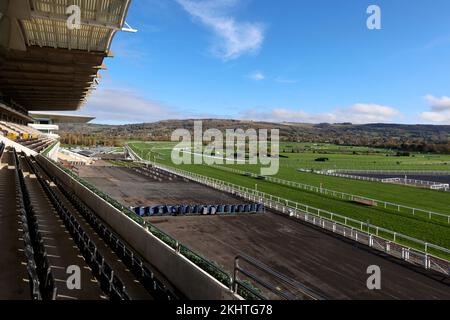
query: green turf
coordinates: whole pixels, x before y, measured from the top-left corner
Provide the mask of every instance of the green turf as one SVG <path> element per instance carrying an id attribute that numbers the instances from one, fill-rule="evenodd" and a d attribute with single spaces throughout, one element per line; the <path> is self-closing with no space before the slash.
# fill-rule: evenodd
<path id="1" fill-rule="evenodd" d="M 448 248 L 450 247 L 450 226 L 444 221 L 434 218 L 430 220 L 404 213 L 377 207 L 368 207 L 315 193 L 301 190 L 227 172 L 203 165 L 181 165 L 179 168 L 254 189 L 256 183 L 259 191 L 264 192 L 333 212 L 381 227 Z M 448 193 L 409 187 L 344 179 L 297 172 L 298 166 L 291 166 L 291 158 L 281 158 L 281 168 L 278 177 L 285 179 L 319 186 L 322 182 L 323 187 L 397 203 L 444 213 L 448 213 L 450 206 L 450 198 Z M 170 159 L 171 148 L 174 143 L 133 143 L 129 145 L 138 153 L 145 158 L 173 166 Z M 389 163 L 392 157 L 368 155 L 337 154 L 338 158 L 346 159 L 347 168 L 361 168 L 361 162 L 367 161 L 367 157 L 377 157 L 385 163 Z M 257 172 L 259 167 L 244 165 L 233 165 L 240 170 Z M 311 160 L 316 154 L 304 153 L 295 155 L 295 157 L 308 156 Z M 416 165 L 410 165 L 401 170 L 413 170 Z"/>

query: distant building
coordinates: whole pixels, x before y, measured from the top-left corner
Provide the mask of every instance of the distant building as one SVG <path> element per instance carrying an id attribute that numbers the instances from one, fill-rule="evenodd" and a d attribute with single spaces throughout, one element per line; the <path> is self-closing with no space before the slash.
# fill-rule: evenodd
<path id="1" fill-rule="evenodd" d="M 87 123 L 95 119 L 95 117 L 90 116 L 65 114 L 49 112 L 34 112 L 32 111 L 28 113 L 33 119 L 33 123 L 27 125 L 31 127 L 40 131 L 45 134 L 57 136 L 57 132 L 59 128 L 58 124 L 69 123 Z"/>

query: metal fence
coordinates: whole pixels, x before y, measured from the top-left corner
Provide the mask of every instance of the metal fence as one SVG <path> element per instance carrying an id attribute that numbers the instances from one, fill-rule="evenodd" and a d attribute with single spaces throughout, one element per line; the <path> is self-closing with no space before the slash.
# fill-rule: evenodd
<path id="1" fill-rule="evenodd" d="M 233 282 L 232 286 L 235 293 L 238 293 L 241 287 L 247 288 L 248 284 L 240 279 L 239 274 L 241 274 L 245 277 L 250 279 L 272 295 L 285 300 L 325 300 L 325 297 L 293 279 L 288 277 L 272 268 L 266 265 L 260 261 L 244 254 L 238 254 L 235 258 Z M 257 296 L 263 297 L 261 294 Z M 244 263 L 240 263 L 242 260 Z"/>
<path id="2" fill-rule="evenodd" d="M 396 178 L 391 178 L 386 179 L 382 178 L 369 177 L 342 173 L 331 171 L 314 171 L 313 173 L 330 176 L 336 177 L 347 178 L 355 180 L 360 180 L 373 182 L 390 183 L 395 183 L 413 186 L 425 186 L 431 188 L 429 189 L 444 191 L 450 191 L 450 188 L 444 186 L 442 188 L 442 183 L 429 181 L 417 180 L 413 179 Z M 441 186 L 439 189 L 433 188 L 433 186 L 437 186 Z M 396 179 L 400 182 L 395 182 Z"/>
<path id="3" fill-rule="evenodd" d="M 442 171 L 436 170 L 432 171 L 424 170 L 390 170 L 363 170 L 335 169 L 330 169 L 330 171 L 338 172 L 341 173 L 374 174 L 392 174 L 413 175 L 450 175 L 450 171 Z"/>
<path id="4" fill-rule="evenodd" d="M 450 256 L 450 250 L 446 248 L 425 242 L 387 229 L 375 226 L 334 213 L 278 197 L 258 191 L 194 173 L 156 163 L 152 163 L 155 167 L 222 191 L 256 202 L 263 203 L 266 207 L 294 218 L 296 218 L 345 237 L 366 245 L 372 248 L 379 250 L 408 262 L 446 275 L 450 275 L 450 261 L 445 258 Z"/>
<path id="5" fill-rule="evenodd" d="M 414 216 L 418 215 L 422 215 L 430 219 L 433 217 L 439 217 L 446 220 L 449 225 L 450 223 L 450 215 L 412 207 L 376 199 L 342 192 L 328 189 L 305 184 L 281 179 L 278 178 L 265 176 L 264 179 L 267 181 L 291 187 L 334 197 L 347 201 L 368 201 L 378 207 L 383 207 L 386 209 L 391 209 L 400 212 L 410 214 Z M 243 175 L 247 175 L 256 178 L 260 177 L 257 174 L 243 171 L 237 169 L 215 165 L 211 165 L 211 167 L 221 170 Z"/>

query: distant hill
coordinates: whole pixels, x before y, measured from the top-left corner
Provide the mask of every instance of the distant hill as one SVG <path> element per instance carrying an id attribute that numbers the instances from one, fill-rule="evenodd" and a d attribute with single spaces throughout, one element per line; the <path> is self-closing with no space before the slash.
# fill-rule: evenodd
<path id="1" fill-rule="evenodd" d="M 327 142 L 342 145 L 348 145 L 392 148 L 411 151 L 429 152 L 450 153 L 450 125 L 414 125 L 392 124 L 376 124 L 354 125 L 349 123 L 331 124 L 277 123 L 214 119 L 202 119 L 204 130 L 211 128 L 216 128 L 220 130 L 241 128 L 245 130 L 250 128 L 259 129 L 280 129 L 281 140 L 288 141 Z M 165 141 L 169 140 L 173 131 L 180 128 L 192 131 L 194 120 L 169 120 L 152 123 L 121 125 L 75 124 L 60 124 L 60 132 L 63 143 L 74 144 L 92 145 L 96 144 L 117 145 L 126 140 L 148 140 Z"/>

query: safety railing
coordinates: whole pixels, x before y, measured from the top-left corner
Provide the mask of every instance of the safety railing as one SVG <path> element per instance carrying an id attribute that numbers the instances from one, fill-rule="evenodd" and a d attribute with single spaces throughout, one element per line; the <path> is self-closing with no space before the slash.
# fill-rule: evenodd
<path id="1" fill-rule="evenodd" d="M 232 286 L 235 293 L 239 292 L 239 288 L 245 288 L 249 285 L 244 281 L 240 279 L 239 274 L 242 274 L 261 286 L 271 294 L 286 300 L 324 300 L 324 297 L 298 282 L 282 274 L 259 261 L 244 254 L 240 254 L 235 258 L 233 282 Z M 241 260 L 258 271 L 258 274 L 249 270 L 239 263 Z M 257 294 L 258 298 L 262 297 L 262 294 Z M 263 273 L 266 276 L 262 276 Z"/>
<path id="2" fill-rule="evenodd" d="M 264 176 L 264 180 L 275 183 L 307 191 L 334 197 L 346 201 L 367 201 L 373 205 L 379 207 L 383 207 L 386 209 L 391 209 L 400 212 L 410 214 L 414 216 L 419 215 L 427 217 L 428 219 L 432 219 L 432 217 L 439 217 L 446 221 L 450 225 L 450 215 L 403 205 L 395 203 L 353 194 L 328 189 L 305 184 L 281 179 L 273 177 Z M 231 172 L 236 174 L 245 175 L 255 178 L 260 178 L 257 174 L 236 169 L 217 165 L 211 165 L 211 167 L 224 171 Z"/>
<path id="3" fill-rule="evenodd" d="M 331 169 L 327 170 L 330 171 L 342 173 L 365 174 L 390 174 L 413 175 L 450 175 L 450 171 L 436 170 L 429 170 L 431 171 L 425 170 L 362 170 L 336 169 Z M 323 171 L 328 171 L 326 170 L 320 170 Z"/>
<path id="4" fill-rule="evenodd" d="M 387 179 L 383 178 L 369 177 L 361 175 L 343 173 L 331 171 L 312 171 L 312 173 L 336 177 L 345 178 L 356 180 L 368 181 L 372 182 L 391 183 L 396 183 L 411 186 L 424 186 L 428 187 L 433 190 L 446 191 L 450 191 L 450 188 L 445 188 L 447 187 L 436 189 L 431 187 L 442 184 L 439 182 L 427 181 L 410 179 L 394 178 L 389 178 Z M 398 182 L 393 181 L 398 179 Z M 300 171 L 303 172 L 305 171 Z"/>
<path id="5" fill-rule="evenodd" d="M 153 165 L 159 168 L 213 188 L 256 202 L 264 204 L 267 209 L 271 209 L 294 218 L 296 218 L 364 244 L 414 264 L 448 275 L 450 275 L 450 261 L 447 260 L 450 255 L 450 250 L 446 248 L 417 239 L 402 234 L 394 231 L 373 225 L 338 214 L 272 195 L 259 191 L 201 175 L 175 168 L 155 163 Z M 374 247 L 374 240 L 376 240 L 378 245 Z"/>

